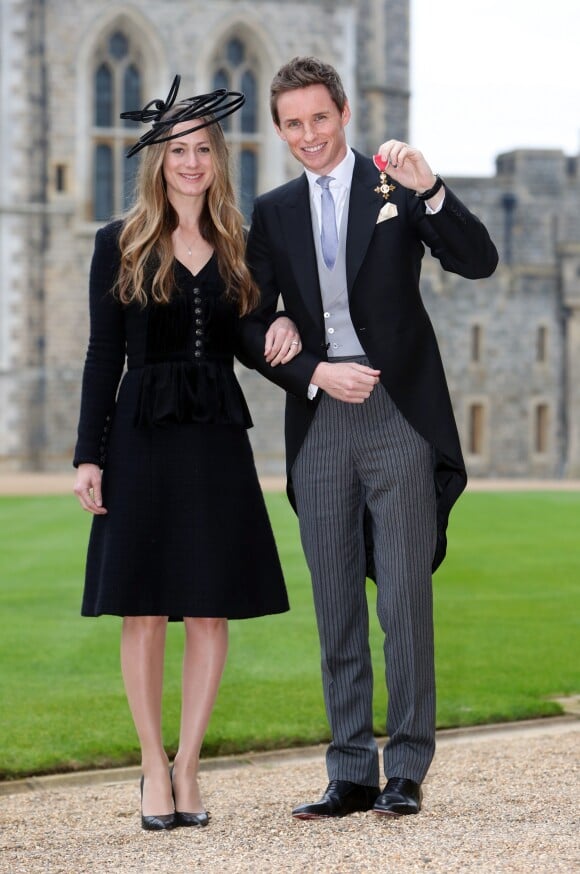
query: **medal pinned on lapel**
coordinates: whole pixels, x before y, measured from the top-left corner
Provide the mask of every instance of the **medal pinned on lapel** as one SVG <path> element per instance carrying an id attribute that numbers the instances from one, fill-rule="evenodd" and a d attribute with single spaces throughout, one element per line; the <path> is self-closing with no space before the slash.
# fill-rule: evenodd
<path id="1" fill-rule="evenodd" d="M 387 162 L 379 155 L 377 154 L 373 156 L 373 162 L 375 166 L 379 171 L 379 176 L 380 184 L 374 189 L 375 193 L 382 195 L 386 202 L 389 198 L 391 192 L 395 190 L 396 186 L 389 184 L 386 170 Z"/>

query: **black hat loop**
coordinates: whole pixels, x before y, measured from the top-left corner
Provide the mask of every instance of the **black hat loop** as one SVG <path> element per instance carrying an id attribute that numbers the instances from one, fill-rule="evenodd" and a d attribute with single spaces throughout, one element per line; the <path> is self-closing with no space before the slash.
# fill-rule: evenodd
<path id="1" fill-rule="evenodd" d="M 169 119 L 162 118 L 175 104 L 181 78 L 176 74 L 166 100 L 155 99 L 146 104 L 143 109 L 120 113 L 120 118 L 145 123 L 152 123 L 152 128 L 141 136 L 139 140 L 128 151 L 126 157 L 131 157 L 143 148 L 154 143 L 162 143 L 177 137 L 186 135 L 215 123 L 239 109 L 245 102 L 245 96 L 239 92 L 231 92 L 224 89 L 219 89 L 207 94 L 190 97 L 180 101 Z M 178 133 L 168 133 L 174 126 L 183 122 L 199 120 L 204 119 L 201 123 Z"/>

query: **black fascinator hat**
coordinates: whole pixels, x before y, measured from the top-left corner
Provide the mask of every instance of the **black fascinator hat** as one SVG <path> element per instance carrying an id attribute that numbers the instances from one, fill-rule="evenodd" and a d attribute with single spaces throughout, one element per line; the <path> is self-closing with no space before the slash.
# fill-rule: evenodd
<path id="1" fill-rule="evenodd" d="M 176 74 L 166 100 L 155 99 L 149 102 L 143 109 L 121 113 L 119 118 L 145 123 L 152 123 L 152 128 L 143 134 L 127 153 L 126 157 L 129 158 L 148 145 L 165 142 L 179 136 L 183 136 L 208 126 L 233 113 L 245 103 L 245 96 L 241 93 L 219 89 L 210 93 L 186 98 L 180 101 L 169 119 L 162 119 L 175 103 L 181 78 Z M 169 133 L 175 125 L 190 121 L 194 122 L 204 118 L 204 120 L 188 129 L 175 134 Z"/>

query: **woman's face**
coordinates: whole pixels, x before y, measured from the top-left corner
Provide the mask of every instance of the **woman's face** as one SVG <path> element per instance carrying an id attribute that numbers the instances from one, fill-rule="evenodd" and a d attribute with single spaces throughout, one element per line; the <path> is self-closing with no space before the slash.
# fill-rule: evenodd
<path id="1" fill-rule="evenodd" d="M 207 129 L 203 129 L 171 139 L 166 143 L 163 164 L 163 172 L 170 202 L 176 198 L 199 197 L 204 197 L 215 178 L 212 151 Z M 177 133 L 181 130 L 185 131 L 191 127 L 192 121 L 177 124 L 172 133 Z"/>

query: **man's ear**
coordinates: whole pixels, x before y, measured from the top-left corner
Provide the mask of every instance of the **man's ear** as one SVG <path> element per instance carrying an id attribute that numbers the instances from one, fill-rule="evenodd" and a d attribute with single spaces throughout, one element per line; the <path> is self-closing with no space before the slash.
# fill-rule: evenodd
<path id="1" fill-rule="evenodd" d="M 351 118 L 351 112 L 348 100 L 346 100 L 341 114 L 343 127 L 347 125 Z"/>

